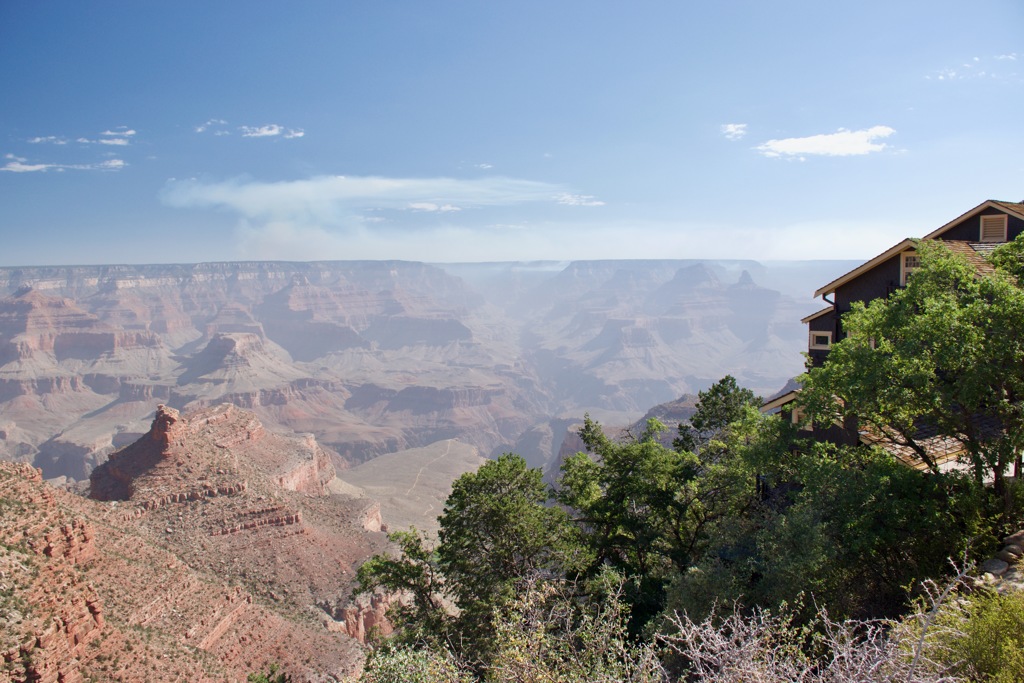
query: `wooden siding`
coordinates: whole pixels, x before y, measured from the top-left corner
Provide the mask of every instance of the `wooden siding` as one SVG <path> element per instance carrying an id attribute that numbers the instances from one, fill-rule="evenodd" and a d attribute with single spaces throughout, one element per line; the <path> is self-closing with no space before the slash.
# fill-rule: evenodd
<path id="1" fill-rule="evenodd" d="M 835 292 L 835 301 L 837 313 L 841 315 L 849 311 L 853 301 L 863 301 L 867 302 L 875 299 L 887 297 L 894 291 L 899 288 L 900 278 L 900 261 L 901 255 L 897 254 L 856 278 L 837 288 Z"/>
<path id="2" fill-rule="evenodd" d="M 934 237 L 938 240 L 961 240 L 971 242 L 980 242 L 980 228 L 981 216 L 996 215 L 1007 215 L 1002 211 L 994 208 L 990 208 L 951 227 L 941 234 Z M 1007 230 L 1007 238 L 1010 242 L 1024 231 L 1024 220 L 1008 214 Z"/>
<path id="3" fill-rule="evenodd" d="M 811 319 L 808 323 L 808 339 L 809 343 L 808 354 L 814 367 L 822 365 L 829 352 L 827 349 L 820 349 L 810 348 L 810 335 L 816 332 L 831 332 L 832 344 L 840 339 L 839 332 L 839 318 L 834 312 Z"/>

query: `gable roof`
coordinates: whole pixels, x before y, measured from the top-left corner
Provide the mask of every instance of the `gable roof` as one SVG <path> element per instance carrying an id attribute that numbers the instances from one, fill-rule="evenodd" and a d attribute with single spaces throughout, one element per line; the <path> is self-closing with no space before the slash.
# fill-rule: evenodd
<path id="1" fill-rule="evenodd" d="M 1004 212 L 1008 214 L 1024 220 L 1024 203 L 1007 202 L 996 200 L 987 200 L 951 221 L 925 236 L 923 239 L 928 240 L 934 239 L 958 224 L 981 213 L 987 209 L 993 208 Z"/>
<path id="2" fill-rule="evenodd" d="M 801 323 L 808 323 L 813 320 L 818 318 L 826 314 L 835 312 L 834 306 L 830 306 L 816 312 L 801 319 Z"/>
<path id="3" fill-rule="evenodd" d="M 973 267 L 977 274 L 982 275 L 990 275 L 996 272 L 994 265 L 981 253 L 983 251 L 987 253 L 992 251 L 986 247 L 999 245 L 988 243 L 975 243 L 966 241 L 954 240 L 943 240 L 940 242 L 953 252 L 964 258 Z"/>
<path id="4" fill-rule="evenodd" d="M 831 294 L 839 287 L 856 278 L 883 262 L 909 248 L 913 248 L 915 240 L 908 238 L 814 292 L 815 297 Z M 933 240 L 960 223 L 989 209 L 995 209 L 1024 220 L 1024 202 L 1009 202 L 997 200 L 987 200 L 922 238 L 922 240 Z M 975 267 L 978 272 L 983 274 L 992 272 L 992 266 L 977 252 L 991 250 L 990 246 L 960 241 L 955 246 L 952 240 L 943 240 L 952 250 L 966 257 Z"/>
<path id="5" fill-rule="evenodd" d="M 801 390 L 797 388 L 781 394 L 767 401 L 760 406 L 761 413 L 771 413 L 776 411 L 783 406 L 796 400 Z"/>
<path id="6" fill-rule="evenodd" d="M 837 288 L 858 277 L 864 273 L 872 269 L 881 263 L 915 246 L 917 241 L 911 238 L 907 238 L 889 249 L 817 290 L 813 295 L 816 297 L 833 293 Z"/>

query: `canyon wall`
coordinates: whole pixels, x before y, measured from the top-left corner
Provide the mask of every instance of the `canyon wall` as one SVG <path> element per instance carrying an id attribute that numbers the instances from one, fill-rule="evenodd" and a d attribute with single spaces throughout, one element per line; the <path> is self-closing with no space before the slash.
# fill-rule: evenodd
<path id="1" fill-rule="evenodd" d="M 110 453 L 145 433 L 155 402 L 183 411 L 229 403 L 253 410 L 265 425 L 313 435 L 337 467 L 355 465 L 381 455 L 456 438 L 488 454 L 508 449 L 535 426 L 588 411 L 621 416 L 623 424 L 651 406 L 706 387 L 728 372 L 758 391 L 768 394 L 801 370 L 799 352 L 805 345 L 805 331 L 798 322 L 814 305 L 756 283 L 757 278 L 781 279 L 771 268 L 752 262 L 662 261 L 579 262 L 564 264 L 455 264 L 440 266 L 398 261 L 297 263 L 263 262 L 179 265 L 0 268 L 0 459 L 34 463 L 47 476 L 84 480 Z M 282 485 L 316 488 L 316 467 L 311 464 Z"/>

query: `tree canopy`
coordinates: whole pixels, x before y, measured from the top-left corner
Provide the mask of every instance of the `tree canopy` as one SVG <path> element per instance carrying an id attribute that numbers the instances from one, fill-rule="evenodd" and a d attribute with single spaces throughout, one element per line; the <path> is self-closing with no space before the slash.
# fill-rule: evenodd
<path id="1" fill-rule="evenodd" d="M 1012 256 L 1022 245 L 1008 246 L 994 258 L 995 272 L 979 273 L 974 266 L 939 242 L 920 242 L 917 247 L 922 262 L 905 287 L 886 298 L 855 304 L 841 321 L 847 337 L 833 345 L 824 364 L 809 370 L 801 379 L 804 387 L 800 400 L 812 418 L 823 423 L 851 415 L 879 439 L 910 449 L 934 473 L 941 467 L 926 439 L 937 436 L 960 443 L 979 483 L 990 477 L 1001 491 L 1007 467 L 1024 446 L 1024 338 L 1018 333 L 1024 324 L 1024 291 L 1002 265 L 1020 262 Z"/>

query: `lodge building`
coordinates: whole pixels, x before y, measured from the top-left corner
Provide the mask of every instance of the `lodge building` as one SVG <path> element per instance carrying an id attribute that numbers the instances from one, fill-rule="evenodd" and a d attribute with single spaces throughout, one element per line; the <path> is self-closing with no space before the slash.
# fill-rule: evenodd
<path id="1" fill-rule="evenodd" d="M 861 265 L 818 289 L 814 294 L 829 305 L 801 320 L 808 325 L 808 364 L 813 367 L 820 366 L 827 356 L 832 345 L 843 338 L 842 317 L 856 301 L 867 302 L 888 296 L 906 284 L 907 278 L 918 265 L 917 242 L 937 239 L 963 257 L 981 274 L 994 272 L 987 256 L 998 246 L 1014 239 L 1024 232 L 1024 203 L 988 200 L 919 239 L 907 238 Z M 805 427 L 816 439 L 851 445 L 858 443 L 880 443 L 876 437 L 858 430 L 854 420 L 842 425 Z M 760 409 L 764 412 L 780 412 L 784 418 L 799 424 L 801 416 L 795 402 L 800 393 L 800 388 L 792 388 L 768 400 Z M 932 445 L 939 451 L 938 458 L 947 460 L 955 457 L 960 444 L 951 439 L 939 439 Z M 881 443 L 899 457 L 913 458 L 899 447 Z"/>

